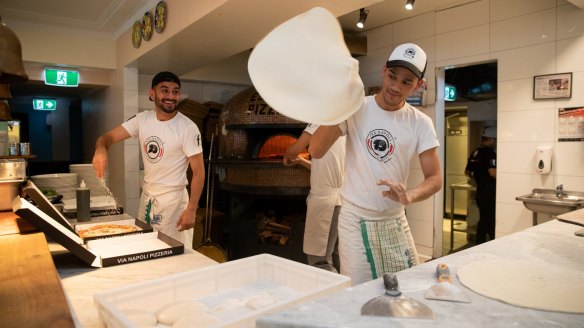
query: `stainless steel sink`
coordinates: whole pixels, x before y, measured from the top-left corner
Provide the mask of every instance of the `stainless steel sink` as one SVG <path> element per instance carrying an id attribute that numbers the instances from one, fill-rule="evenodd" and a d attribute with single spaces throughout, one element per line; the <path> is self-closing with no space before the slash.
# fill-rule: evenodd
<path id="1" fill-rule="evenodd" d="M 540 213 L 552 215 L 558 215 L 569 212 L 584 207 L 584 192 L 568 191 L 561 190 L 558 194 L 558 189 L 533 189 L 532 193 L 525 195 L 516 197 L 516 200 L 522 201 L 525 207 L 535 213 Z"/>

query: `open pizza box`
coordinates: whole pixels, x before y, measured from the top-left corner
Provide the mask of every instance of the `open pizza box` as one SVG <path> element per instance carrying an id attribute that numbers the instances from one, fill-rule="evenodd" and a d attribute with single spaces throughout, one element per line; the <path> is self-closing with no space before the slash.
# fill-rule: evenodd
<path id="1" fill-rule="evenodd" d="M 23 188 L 24 193 L 37 205 L 39 209 L 66 228 L 78 234 L 85 242 L 96 239 L 110 238 L 115 236 L 144 233 L 154 231 L 151 226 L 140 220 L 134 218 L 126 214 L 109 215 L 100 217 L 92 217 L 91 222 L 83 222 L 72 225 L 63 214 L 59 211 L 33 182 L 29 180 Z M 113 227 L 108 231 L 101 234 L 91 232 L 98 232 L 94 229 L 104 227 L 109 224 Z M 114 228 L 119 227 L 119 230 Z M 127 229 L 120 229 L 124 227 Z"/>
<path id="2" fill-rule="evenodd" d="M 151 227 L 146 224 L 146 231 L 142 230 L 138 233 L 117 235 L 109 235 L 105 238 L 89 240 L 89 237 L 85 240 L 79 236 L 75 229 L 79 225 L 73 227 L 33 184 L 29 183 L 25 188 L 25 192 L 34 200 L 38 207 L 18 196 L 13 199 L 12 206 L 14 212 L 50 237 L 86 263 L 95 267 L 105 267 L 122 264 L 147 260 L 181 254 L 184 252 L 184 244 L 158 231 L 152 231 Z M 132 221 L 137 221 L 144 225 L 141 221 L 132 218 L 126 215 Z M 110 223 L 127 221 L 106 221 Z"/>

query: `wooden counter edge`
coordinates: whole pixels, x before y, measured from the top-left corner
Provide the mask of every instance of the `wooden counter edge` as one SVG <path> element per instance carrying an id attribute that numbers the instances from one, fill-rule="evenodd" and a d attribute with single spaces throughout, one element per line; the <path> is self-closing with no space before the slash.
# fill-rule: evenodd
<path id="1" fill-rule="evenodd" d="M 67 327 L 75 327 L 74 320 L 58 275 L 50 253 L 46 239 L 43 233 L 37 232 L 22 234 L 23 231 L 31 231 L 30 225 L 24 224 L 18 216 L 11 212 L 0 212 L 0 232 L 0 280 L 0 317 L 2 317 L 3 327 L 37 327 L 44 326 Z"/>

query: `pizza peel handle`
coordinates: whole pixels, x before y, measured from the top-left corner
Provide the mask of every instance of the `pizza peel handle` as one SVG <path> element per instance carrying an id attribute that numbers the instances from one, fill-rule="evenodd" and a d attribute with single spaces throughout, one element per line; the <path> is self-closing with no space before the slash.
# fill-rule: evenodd
<path id="1" fill-rule="evenodd" d="M 226 258 L 224 250 L 219 245 L 212 242 L 211 237 L 211 230 L 212 210 L 213 204 L 214 174 L 212 174 L 212 169 L 211 162 L 213 147 L 214 134 L 212 134 L 211 138 L 207 171 L 207 183 L 206 200 L 205 219 L 203 243 L 195 248 L 196 251 L 220 263 L 226 262 Z"/>
<path id="2" fill-rule="evenodd" d="M 433 311 L 425 305 L 411 298 L 404 296 L 399 290 L 397 277 L 392 273 L 385 273 L 383 276 L 385 291 L 384 295 L 379 296 L 370 300 L 364 304 L 361 310 L 361 315 L 400 317 L 404 317 L 428 319 L 434 319 L 435 317 Z"/>

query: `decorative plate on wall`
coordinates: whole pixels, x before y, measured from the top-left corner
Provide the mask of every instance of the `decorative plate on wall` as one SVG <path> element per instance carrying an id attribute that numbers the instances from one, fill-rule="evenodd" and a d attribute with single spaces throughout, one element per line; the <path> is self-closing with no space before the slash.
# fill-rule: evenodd
<path id="1" fill-rule="evenodd" d="M 154 22 L 154 24 L 156 32 L 160 33 L 164 30 L 166 22 L 167 11 L 167 7 L 165 2 L 164 1 L 160 1 L 157 5 L 155 9 Z"/>
<path id="2" fill-rule="evenodd" d="M 142 22 L 142 37 L 145 41 L 149 41 L 151 39 L 153 32 L 153 23 L 152 16 L 150 12 L 146 12 L 143 17 Z"/>
<path id="3" fill-rule="evenodd" d="M 132 39 L 132 43 L 135 48 L 139 48 L 140 44 L 141 44 L 142 34 L 142 24 L 140 21 L 136 21 L 133 26 L 132 29 L 132 35 L 131 33 Z"/>

